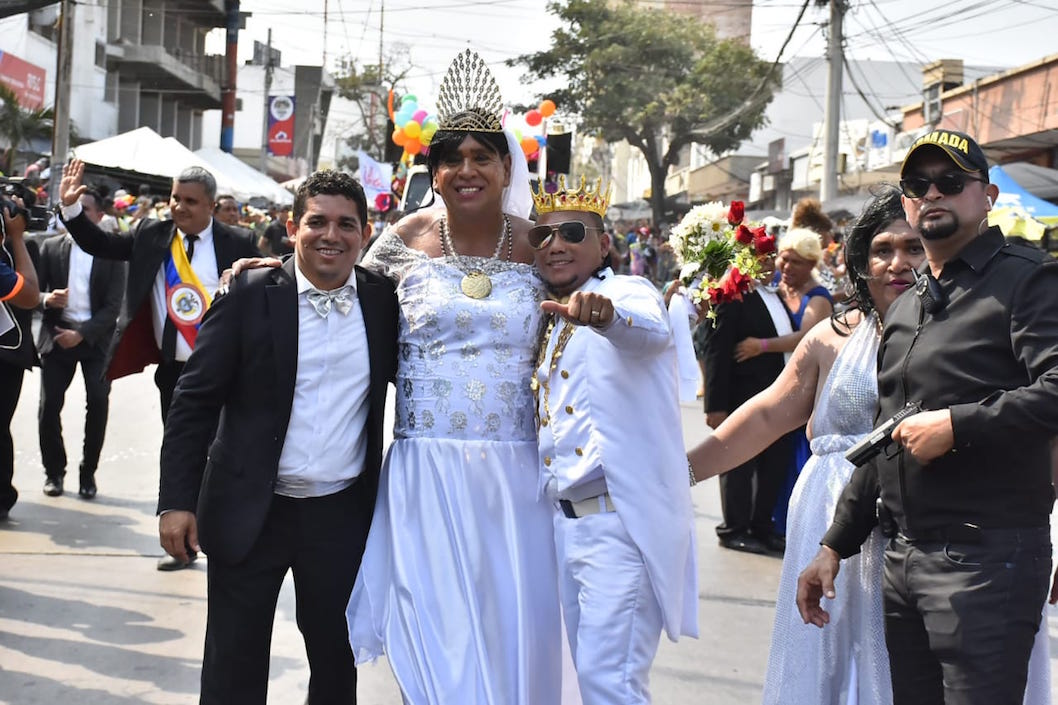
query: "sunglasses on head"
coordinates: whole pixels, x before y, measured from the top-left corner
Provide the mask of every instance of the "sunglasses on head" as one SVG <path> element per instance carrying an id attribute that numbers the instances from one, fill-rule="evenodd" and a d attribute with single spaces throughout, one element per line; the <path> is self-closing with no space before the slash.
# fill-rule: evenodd
<path id="1" fill-rule="evenodd" d="M 924 197 L 927 193 L 931 185 L 935 185 L 942 195 L 955 195 L 961 193 L 968 181 L 986 182 L 985 179 L 960 172 L 947 172 L 931 178 L 924 176 L 911 176 L 900 180 L 901 191 L 906 197 L 917 199 Z"/>
<path id="2" fill-rule="evenodd" d="M 575 244 L 583 241 L 588 230 L 598 231 L 602 229 L 586 225 L 579 221 L 567 221 L 548 225 L 537 225 L 529 230 L 528 237 L 530 245 L 537 250 L 543 249 L 550 245 L 556 232 L 566 243 Z"/>

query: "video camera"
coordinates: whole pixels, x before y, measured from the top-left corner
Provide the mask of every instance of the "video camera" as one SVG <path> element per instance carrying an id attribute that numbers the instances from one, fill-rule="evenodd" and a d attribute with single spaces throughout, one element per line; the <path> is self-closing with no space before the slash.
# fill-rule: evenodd
<path id="1" fill-rule="evenodd" d="M 21 215 L 26 219 L 26 231 L 43 231 L 48 229 L 50 214 L 46 207 L 36 205 L 36 192 L 24 183 L 24 179 L 0 177 L 0 204 L 10 217 Z M 13 199 L 15 196 L 23 201 L 23 206 L 19 206 Z"/>

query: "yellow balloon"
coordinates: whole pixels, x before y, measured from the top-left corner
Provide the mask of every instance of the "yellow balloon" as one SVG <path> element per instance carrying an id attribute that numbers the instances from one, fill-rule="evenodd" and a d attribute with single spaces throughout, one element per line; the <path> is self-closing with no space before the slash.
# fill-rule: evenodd
<path id="1" fill-rule="evenodd" d="M 422 128 L 420 124 L 410 120 L 403 128 L 404 134 L 410 139 L 416 139 L 420 136 Z"/>

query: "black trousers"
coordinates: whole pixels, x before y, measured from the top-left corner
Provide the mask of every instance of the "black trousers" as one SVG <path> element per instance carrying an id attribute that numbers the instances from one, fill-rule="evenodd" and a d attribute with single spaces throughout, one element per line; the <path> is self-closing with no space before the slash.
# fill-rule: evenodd
<path id="1" fill-rule="evenodd" d="M 164 425 L 178 379 L 186 363 L 176 361 L 160 362 L 155 371 L 154 380 L 160 394 L 161 416 Z"/>
<path id="2" fill-rule="evenodd" d="M 724 522 L 716 528 L 716 534 L 721 537 L 749 533 L 763 539 L 774 532 L 772 514 L 785 480 L 791 452 L 789 435 L 780 438 L 754 458 L 732 470 L 719 476 L 719 485 Z"/>
<path id="3" fill-rule="evenodd" d="M 13 484 L 14 462 L 14 449 L 10 426 L 19 400 L 25 369 L 5 362 L 0 362 L 0 509 L 10 509 L 17 501 L 18 493 Z"/>
<path id="4" fill-rule="evenodd" d="M 235 566 L 208 561 L 208 608 L 200 703 L 204 705 L 266 705 L 271 636 L 277 600 L 287 570 L 293 571 L 296 600 L 296 621 L 304 639 L 310 670 L 308 705 L 356 705 L 356 671 L 347 632 L 346 609 L 365 546 L 371 515 L 372 497 L 362 488 L 369 483 L 359 483 L 327 497 L 296 499 L 275 496 L 263 530 L 246 559 Z"/>
<path id="5" fill-rule="evenodd" d="M 65 474 L 68 460 L 62 435 L 61 412 L 64 405 L 65 395 L 72 381 L 78 364 L 80 364 L 85 387 L 86 397 L 84 440 L 80 470 L 82 479 L 93 476 L 98 466 L 108 418 L 110 383 L 104 376 L 105 351 L 82 344 L 68 350 L 57 346 L 41 358 L 41 395 L 38 416 L 41 455 L 46 475 L 50 478 L 62 478 Z"/>
<path id="6" fill-rule="evenodd" d="M 982 529 L 980 543 L 946 542 L 913 543 L 899 536 L 891 540 L 886 550 L 883 583 L 886 640 L 890 658 L 895 705 L 1021 705 L 1026 684 L 1028 663 L 1049 585 L 1051 558 L 1049 527 L 1026 529 Z"/>

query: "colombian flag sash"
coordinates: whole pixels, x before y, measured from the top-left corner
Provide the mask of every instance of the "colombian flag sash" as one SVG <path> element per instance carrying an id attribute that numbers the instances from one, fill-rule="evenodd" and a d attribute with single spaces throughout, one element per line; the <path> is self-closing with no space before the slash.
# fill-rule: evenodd
<path id="1" fill-rule="evenodd" d="M 205 291 L 203 286 L 191 267 L 184 246 L 183 238 L 178 232 L 172 241 L 170 255 L 165 264 L 166 288 L 166 299 L 168 316 L 192 350 L 196 341 L 198 329 L 205 313 L 211 305 L 211 298 Z"/>

